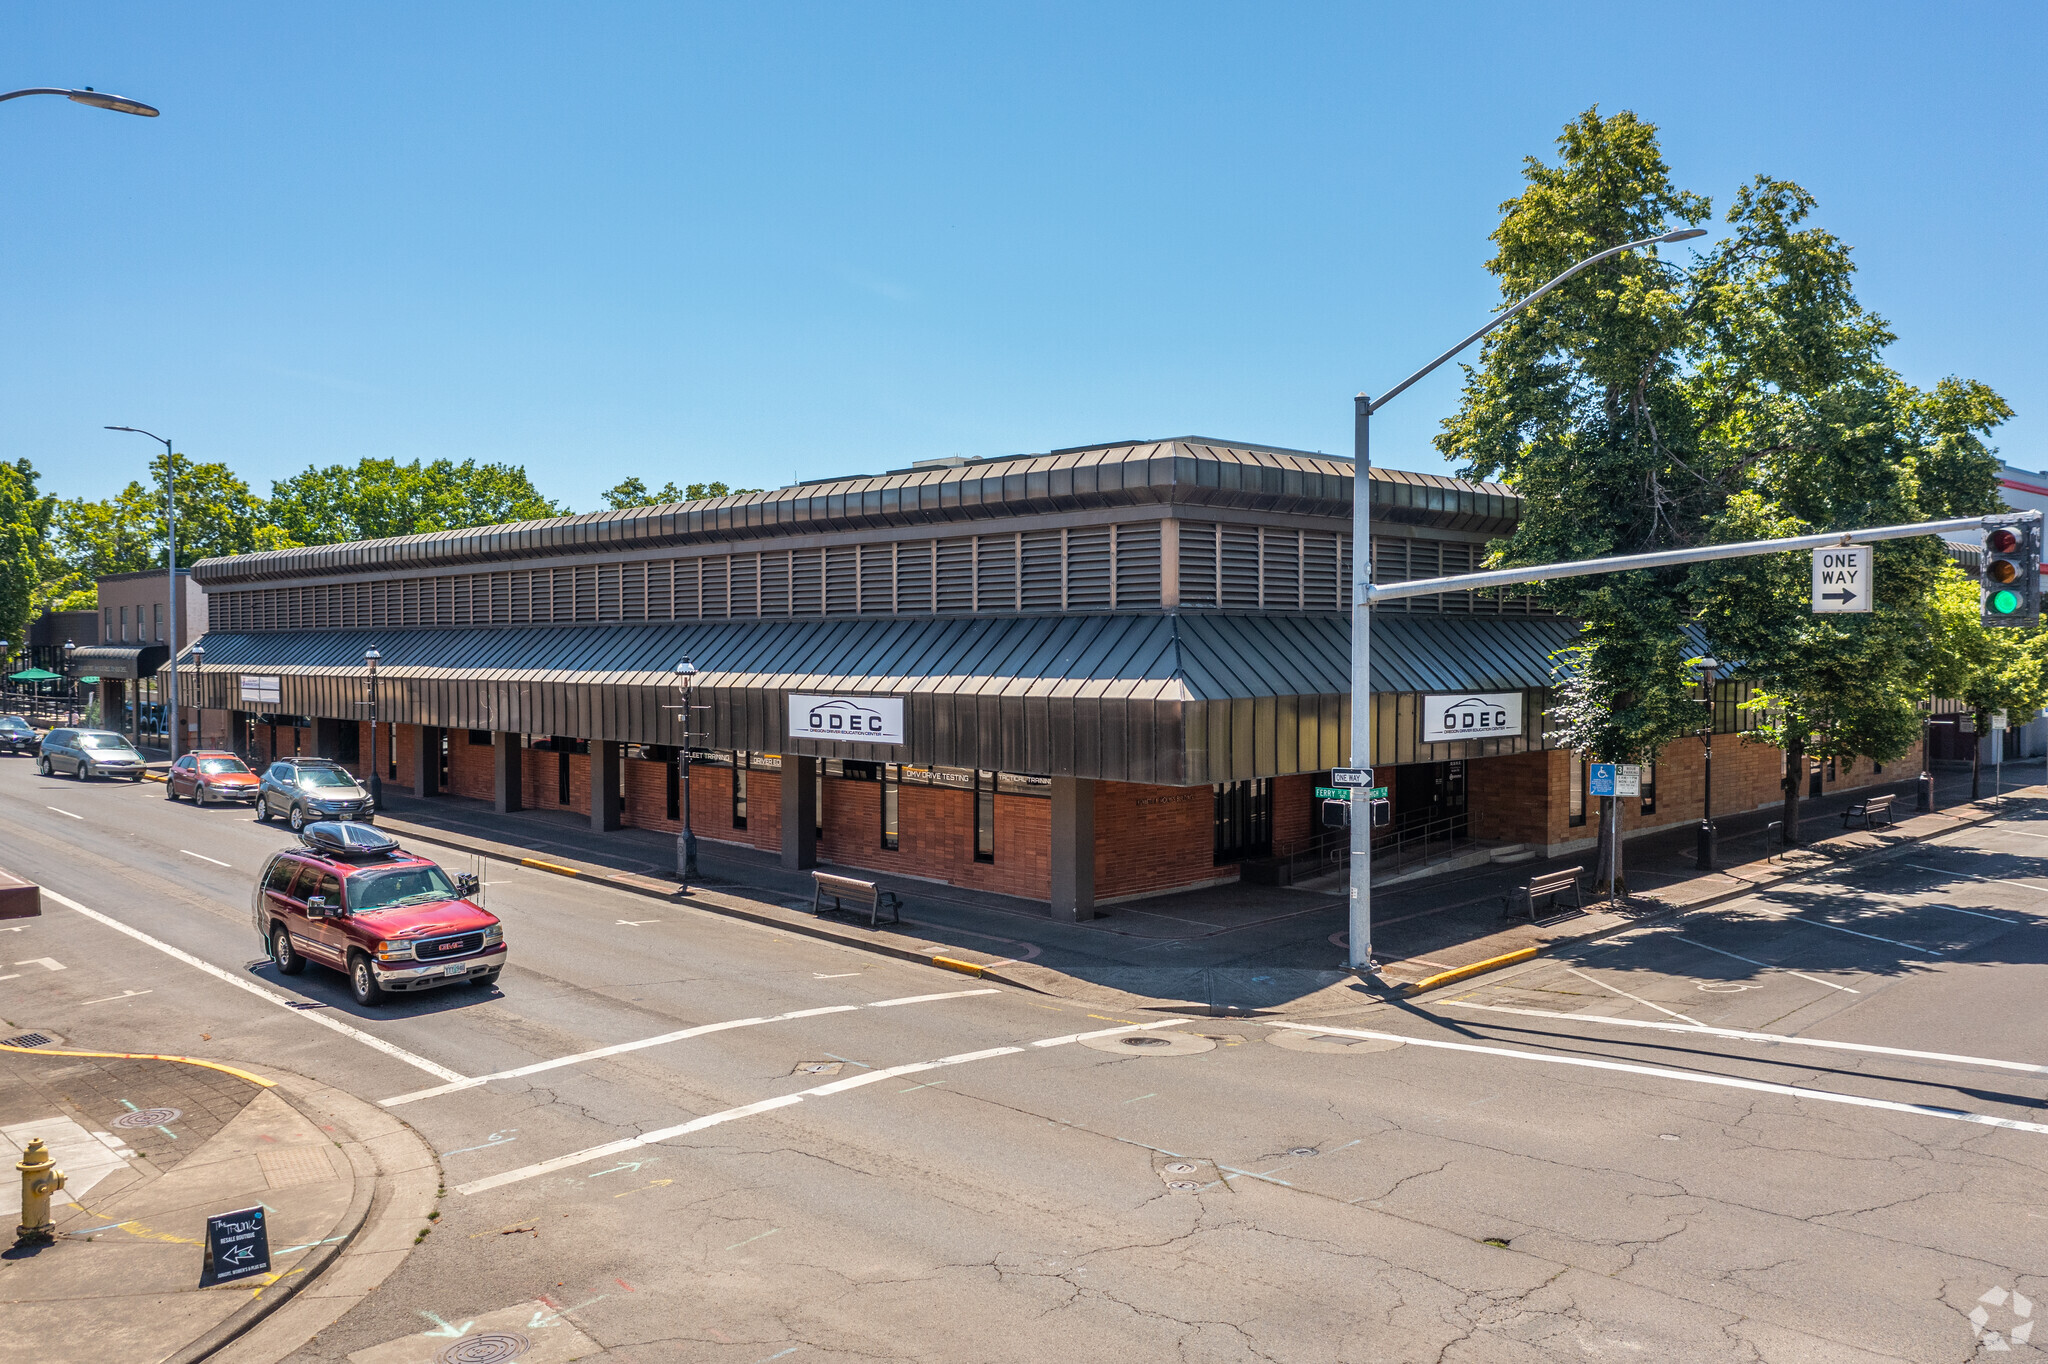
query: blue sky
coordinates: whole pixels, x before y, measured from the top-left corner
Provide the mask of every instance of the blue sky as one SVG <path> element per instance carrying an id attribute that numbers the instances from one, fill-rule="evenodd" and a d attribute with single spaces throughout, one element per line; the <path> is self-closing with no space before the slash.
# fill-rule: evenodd
<path id="1" fill-rule="evenodd" d="M 2013 464 L 2048 465 L 2042 328 L 2044 7 L 2020 5 L 723 4 L 87 4 L 12 2 L 0 14 L 7 85 L 95 85 L 161 106 L 150 121 L 40 98 L 0 104 L 0 165 L 11 200 L 0 225 L 0 457 L 30 456 L 62 495 L 105 495 L 145 468 L 149 443 L 99 429 L 109 422 L 161 430 L 195 458 L 224 460 L 254 484 L 359 455 L 511 459 L 578 511 L 622 476 L 758 485 L 966 456 L 1193 433 L 1349 454 L 1351 393 L 1388 386 L 1484 319 L 1497 297 L 1482 266 L 1499 205 L 1569 117 L 1595 102 L 1656 121 L 1679 183 L 1716 200 L 1759 171 L 1802 182 L 1860 262 L 1860 295 L 1901 333 L 1891 360 L 1915 383 L 1956 373 L 1989 381 L 2019 410 L 2000 442 Z M 1429 438 L 1457 400 L 1453 371 L 1407 392 L 1375 421 L 1376 462 L 1441 470 Z"/>

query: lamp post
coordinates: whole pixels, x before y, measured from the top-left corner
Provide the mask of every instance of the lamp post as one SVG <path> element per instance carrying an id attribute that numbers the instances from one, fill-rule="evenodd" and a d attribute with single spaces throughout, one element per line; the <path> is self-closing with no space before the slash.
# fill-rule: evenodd
<path id="1" fill-rule="evenodd" d="M 195 643 L 189 651 L 194 670 L 193 693 L 195 716 L 194 724 L 195 738 L 193 749 L 203 748 L 203 710 L 205 697 L 203 687 L 203 662 L 205 651 L 203 644 Z M 173 724 L 182 723 L 181 717 L 173 715 Z"/>
<path id="2" fill-rule="evenodd" d="M 122 426 L 108 426 L 104 429 L 141 434 L 162 444 L 166 452 L 167 584 L 168 599 L 167 612 L 170 617 L 170 658 L 168 662 L 167 713 L 174 718 L 178 713 L 177 660 L 180 620 L 178 606 L 176 551 L 175 460 L 171 440 L 137 428 Z M 179 755 L 176 727 L 174 723 L 168 726 L 169 759 L 175 763 Z M 140 710 L 139 680 L 138 676 L 137 714 L 139 722 Z"/>
<path id="3" fill-rule="evenodd" d="M 378 702 L 377 669 L 382 654 L 373 645 L 365 649 L 364 658 L 368 672 L 367 684 L 371 729 L 368 788 L 373 809 L 381 812 L 382 798 L 381 771 L 378 761 L 378 748 L 377 744 L 379 713 Z"/>
<path id="4" fill-rule="evenodd" d="M 698 670 L 691 659 L 687 657 L 674 666 L 674 675 L 682 691 L 681 717 L 682 723 L 682 741 L 677 751 L 683 823 L 677 846 L 681 892 L 687 893 L 690 880 L 698 875 L 697 846 L 692 823 L 690 779 L 691 701 L 691 687 Z"/>
<path id="5" fill-rule="evenodd" d="M 1712 815 L 1711 781 L 1712 771 L 1712 738 L 1716 719 L 1715 688 L 1720 662 L 1710 655 L 1698 660 L 1705 696 L 1707 721 L 1703 737 L 1703 799 L 1702 818 L 1697 837 L 1696 869 L 1709 872 L 1714 869 L 1717 849 L 1717 832 Z"/>
<path id="6" fill-rule="evenodd" d="M 1352 707 L 1350 761 L 1354 767 L 1365 767 L 1372 761 L 1370 653 L 1372 561 L 1369 427 L 1372 414 L 1404 391 L 1581 272 L 1609 258 L 1650 245 L 1682 241 L 1705 235 L 1705 229 L 1686 228 L 1612 247 L 1577 262 L 1537 290 L 1500 312 L 1487 324 L 1375 399 L 1361 392 L 1354 400 L 1353 588 L 1351 662 Z M 1354 801 L 1351 821 L 1348 966 L 1368 974 L 1376 968 L 1371 955 L 1371 838 L 1370 801 Z M 1359 818 L 1359 805 L 1368 813 Z"/>
<path id="7" fill-rule="evenodd" d="M 94 90 L 90 88 L 33 87 L 0 93 L 0 102 L 27 96 L 44 95 L 62 96 L 80 104 L 112 111 L 147 117 L 156 117 L 161 112 L 154 107 L 133 99 Z"/>
<path id="8" fill-rule="evenodd" d="M 76 645 L 68 638 L 63 646 L 65 670 L 67 685 L 67 725 L 76 723 L 76 680 L 71 674 L 72 658 Z"/>

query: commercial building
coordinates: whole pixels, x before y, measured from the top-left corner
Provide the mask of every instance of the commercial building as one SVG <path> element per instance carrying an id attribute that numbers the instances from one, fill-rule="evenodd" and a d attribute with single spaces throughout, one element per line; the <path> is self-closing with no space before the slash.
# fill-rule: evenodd
<path id="1" fill-rule="evenodd" d="M 1064 916 L 1087 917 L 1120 900 L 1245 878 L 1289 879 L 1338 852 L 1322 826 L 1329 769 L 1349 762 L 1348 618 L 1352 463 L 1329 456 L 1191 437 L 929 465 L 693 503 L 203 561 L 193 572 L 209 612 L 203 677 L 184 676 L 205 709 L 204 736 L 255 756 L 317 752 L 360 766 L 374 760 L 401 788 L 586 816 L 596 828 L 677 828 L 676 753 L 689 714 L 694 824 L 700 837 L 754 846 L 798 868 L 819 861 L 1037 898 Z M 1552 854 L 1591 840 L 1597 821 L 1580 757 L 1555 747 L 1544 719 L 1554 656 L 1576 629 L 1513 590 L 1445 593 L 1382 610 L 1375 626 L 1372 761 L 1388 789 L 1394 820 L 1378 837 L 1385 868 L 1513 844 Z M 1518 518 L 1519 500 L 1499 485 L 1373 469 L 1376 576 L 1381 583 L 1470 571 Z M 1698 820 L 1701 743 L 1686 740 L 1662 755 L 1625 811 L 1631 830 Z M 1715 798 L 1722 814 L 1778 799 L 1782 755 L 1730 739 L 1716 750 Z M 1721 683 L 1710 711 L 1721 734 L 1744 727 L 1742 686 Z M 1865 763 L 1815 771 L 1822 789 L 1899 778 Z M 671 670 L 687 657 L 699 669 L 688 713 Z M 373 700 L 366 651 L 379 654 Z"/>
<path id="2" fill-rule="evenodd" d="M 158 674 L 167 662 L 200 640 L 209 625 L 205 591 L 193 581 L 191 569 L 178 569 L 178 600 L 173 610 L 168 572 L 160 569 L 105 576 L 95 580 L 99 605 L 96 639 L 89 635 L 66 635 L 74 645 L 66 665 L 73 679 L 95 678 L 100 724 L 129 734 L 140 745 L 167 746 L 165 702 L 169 691 Z"/>

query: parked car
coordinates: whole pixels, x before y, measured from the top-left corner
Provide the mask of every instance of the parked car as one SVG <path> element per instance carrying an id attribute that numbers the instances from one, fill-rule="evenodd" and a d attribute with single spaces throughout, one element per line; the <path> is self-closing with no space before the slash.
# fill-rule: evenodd
<path id="1" fill-rule="evenodd" d="M 166 798 L 173 801 L 189 797 L 201 805 L 216 801 L 254 801 L 261 781 L 236 755 L 226 752 L 200 751 L 183 755 L 170 767 L 166 782 Z"/>
<path id="2" fill-rule="evenodd" d="M 125 776 L 140 783 L 146 770 L 146 760 L 121 733 L 111 731 L 63 728 L 50 731 L 41 740 L 37 771 L 46 778 L 61 773 L 83 780 L 97 776 Z"/>
<path id="3" fill-rule="evenodd" d="M 365 1007 L 378 1003 L 386 992 L 411 992 L 461 982 L 487 986 L 496 982 L 508 957 L 501 924 L 471 900 L 479 888 L 476 876 L 450 877 L 434 862 L 404 851 L 390 835 L 359 824 L 318 821 L 301 831 L 301 847 L 272 854 L 258 880 L 252 904 L 253 922 L 280 973 L 298 975 L 309 961 L 347 973 L 354 998 Z"/>
<path id="4" fill-rule="evenodd" d="M 317 820 L 371 820 L 375 809 L 368 792 L 359 785 L 353 775 L 333 760 L 298 758 L 273 762 L 262 776 L 254 815 L 260 823 L 281 815 L 296 833 Z"/>
<path id="5" fill-rule="evenodd" d="M 39 749 L 42 736 L 25 718 L 15 715 L 0 716 L 0 751 L 25 755 L 33 754 Z"/>

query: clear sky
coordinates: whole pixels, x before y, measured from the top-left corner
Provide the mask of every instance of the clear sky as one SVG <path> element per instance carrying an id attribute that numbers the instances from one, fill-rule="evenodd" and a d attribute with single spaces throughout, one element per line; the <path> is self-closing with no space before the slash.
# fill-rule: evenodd
<path id="1" fill-rule="evenodd" d="M 1989 381 L 2020 412 L 2000 441 L 2013 464 L 2048 465 L 2043 290 L 2043 5 L 1210 4 L 556 3 L 155 4 L 9 1 L 0 12 L 0 80 L 16 85 L 93 85 L 161 106 L 151 121 L 40 98 L 1 103 L 0 457 L 31 456 L 54 492 L 101 497 L 142 471 L 153 447 L 108 422 L 160 430 L 195 458 L 225 460 L 264 494 L 272 478 L 363 455 L 514 460 L 577 511 L 622 476 L 759 485 L 967 456 L 1194 433 L 1349 454 L 1351 393 L 1388 386 L 1483 320 L 1495 301 L 1487 238 L 1528 154 L 1549 155 L 1561 124 L 1594 102 L 1657 122 L 1679 183 L 1726 205 L 1732 188 L 1759 171 L 1800 181 L 1820 198 L 1819 221 L 1855 246 L 1862 298 L 1900 332 L 1892 362 L 1917 384 L 1954 373 Z M 1454 370 L 1402 395 L 1375 423 L 1376 462 L 1438 470 L 1429 438 L 1457 400 Z"/>

